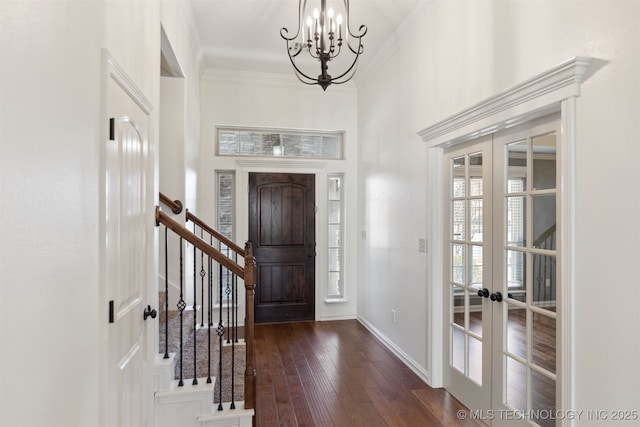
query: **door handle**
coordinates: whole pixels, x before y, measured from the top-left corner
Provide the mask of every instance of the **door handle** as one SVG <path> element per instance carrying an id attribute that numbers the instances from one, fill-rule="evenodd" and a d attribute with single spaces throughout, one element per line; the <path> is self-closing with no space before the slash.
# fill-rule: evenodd
<path id="1" fill-rule="evenodd" d="M 155 319 L 157 315 L 157 311 L 155 309 L 151 309 L 150 305 L 149 305 L 144 309 L 143 316 L 143 317 L 145 321 L 148 317 L 152 317 L 150 318 Z"/>
<path id="2" fill-rule="evenodd" d="M 492 293 L 490 296 L 491 301 L 495 301 L 500 302 L 503 300 L 503 297 L 501 293 L 499 292 L 494 292 L 496 293 Z"/>
<path id="3" fill-rule="evenodd" d="M 487 288 L 483 288 L 478 290 L 477 295 L 480 297 L 488 298 L 490 294 L 489 290 Z"/>

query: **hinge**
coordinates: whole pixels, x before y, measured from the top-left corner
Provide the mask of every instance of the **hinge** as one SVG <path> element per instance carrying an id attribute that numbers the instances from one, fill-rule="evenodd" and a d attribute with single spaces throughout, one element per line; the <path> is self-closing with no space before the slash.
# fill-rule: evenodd
<path id="1" fill-rule="evenodd" d="M 316 215 L 318 211 L 318 207 L 316 204 L 314 207 L 314 212 Z"/>
<path id="2" fill-rule="evenodd" d="M 114 118 L 110 118 L 109 121 L 109 139 L 110 141 L 114 141 L 115 139 L 115 120 Z"/>
<path id="3" fill-rule="evenodd" d="M 114 302 L 115 301 L 111 300 L 109 302 L 109 323 L 114 323 Z"/>

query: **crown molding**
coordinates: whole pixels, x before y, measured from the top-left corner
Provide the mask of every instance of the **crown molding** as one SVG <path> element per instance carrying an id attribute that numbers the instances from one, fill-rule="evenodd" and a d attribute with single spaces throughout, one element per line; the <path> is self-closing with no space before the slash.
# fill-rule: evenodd
<path id="1" fill-rule="evenodd" d="M 580 85 L 584 80 L 592 60 L 590 57 L 574 57 L 536 76 L 479 103 L 459 113 L 417 132 L 430 146 L 450 145 L 477 137 L 519 124 L 548 113 L 553 109 L 558 109 L 560 101 L 580 94 Z"/>
<path id="2" fill-rule="evenodd" d="M 211 68 L 207 68 L 202 75 L 202 80 L 217 81 L 217 82 L 247 84 L 256 84 L 279 87 L 284 87 L 319 91 L 318 85 L 308 85 L 302 84 L 294 75 L 245 71 Z M 331 92 L 339 91 L 355 93 L 357 89 L 352 81 L 347 83 L 338 85 L 331 85 Z"/>

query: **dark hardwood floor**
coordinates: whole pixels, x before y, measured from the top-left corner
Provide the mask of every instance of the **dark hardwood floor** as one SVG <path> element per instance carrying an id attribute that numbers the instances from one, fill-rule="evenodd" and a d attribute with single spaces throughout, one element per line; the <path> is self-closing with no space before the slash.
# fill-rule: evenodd
<path id="1" fill-rule="evenodd" d="M 432 389 L 418 377 L 355 320 L 324 322 L 308 322 L 260 325 L 255 326 L 257 379 L 256 423 L 257 427 L 296 426 L 338 427 L 365 426 L 413 427 L 420 426 L 484 426 L 481 422 L 459 419 L 457 412 L 466 408 L 443 389 Z"/>

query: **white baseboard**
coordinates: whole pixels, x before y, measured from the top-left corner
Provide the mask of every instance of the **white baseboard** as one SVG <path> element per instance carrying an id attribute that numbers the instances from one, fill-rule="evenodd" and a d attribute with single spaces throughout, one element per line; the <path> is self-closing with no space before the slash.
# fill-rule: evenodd
<path id="1" fill-rule="evenodd" d="M 414 360 L 381 332 L 365 319 L 361 317 L 357 317 L 357 320 L 364 326 L 386 347 L 395 355 L 410 369 L 420 378 L 426 383 L 430 385 L 430 373 L 427 371 Z"/>

